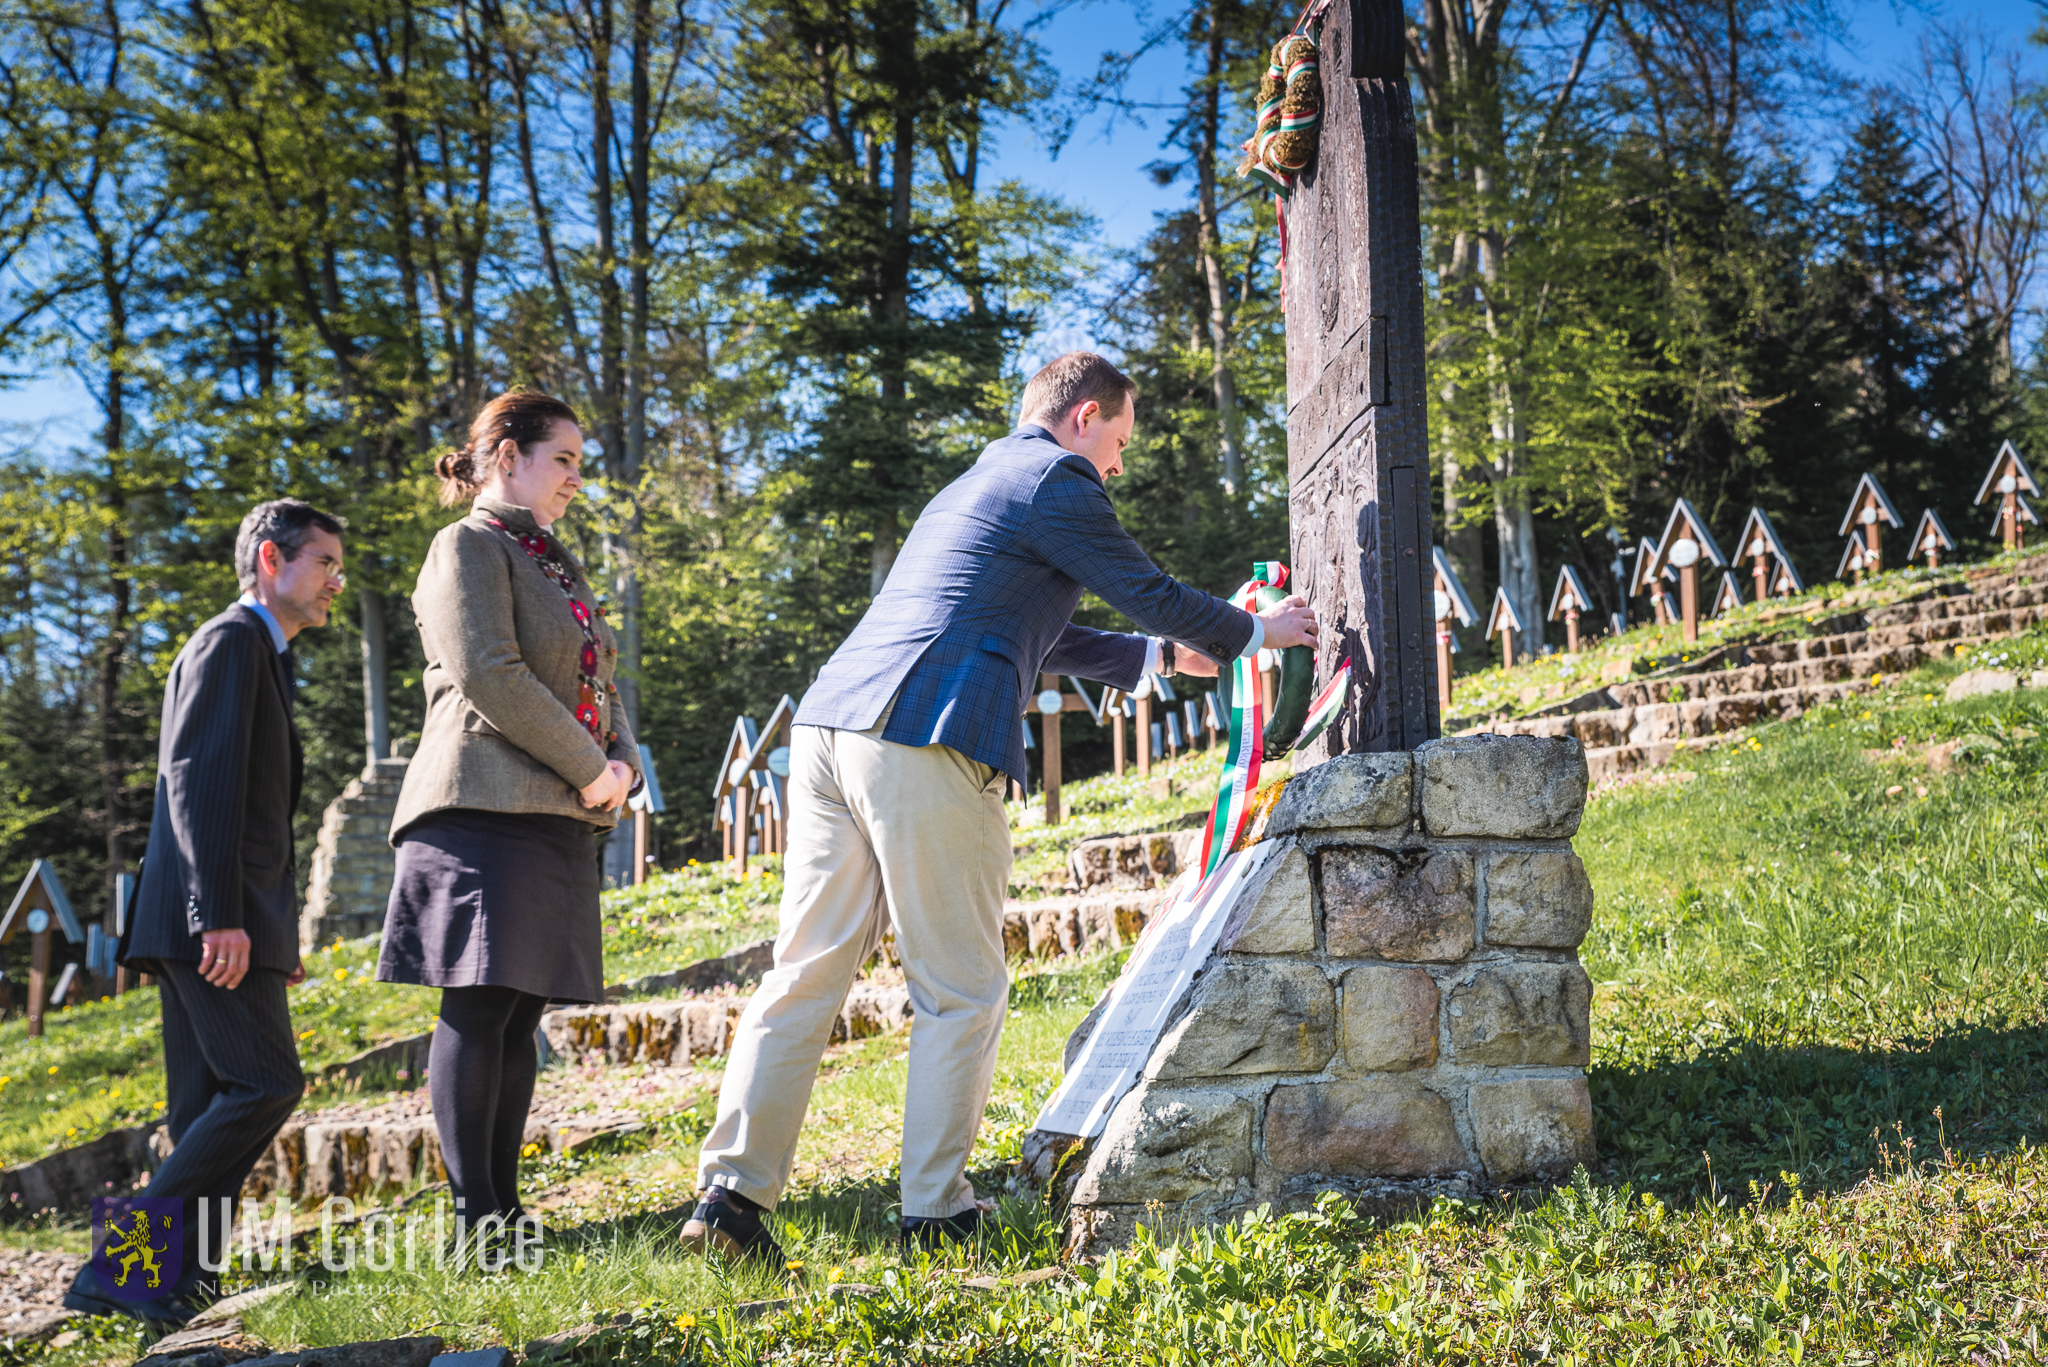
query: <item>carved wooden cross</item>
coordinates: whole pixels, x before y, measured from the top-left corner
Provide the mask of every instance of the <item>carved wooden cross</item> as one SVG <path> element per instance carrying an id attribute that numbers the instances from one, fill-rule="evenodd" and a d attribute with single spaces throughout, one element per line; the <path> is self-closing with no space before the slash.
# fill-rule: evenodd
<path id="1" fill-rule="evenodd" d="M 1294 587 L 1313 607 L 1322 626 L 1317 677 L 1328 680 L 1347 656 L 1353 663 L 1348 710 L 1296 762 L 1308 765 L 1344 752 L 1410 750 L 1439 734 L 1441 722 L 1432 636 L 1431 503 L 1428 461 L 1416 126 L 1403 66 L 1403 11 L 1390 0 L 1335 0 L 1319 33 L 1324 109 L 1317 156 L 1285 208 L 1290 501 Z"/>

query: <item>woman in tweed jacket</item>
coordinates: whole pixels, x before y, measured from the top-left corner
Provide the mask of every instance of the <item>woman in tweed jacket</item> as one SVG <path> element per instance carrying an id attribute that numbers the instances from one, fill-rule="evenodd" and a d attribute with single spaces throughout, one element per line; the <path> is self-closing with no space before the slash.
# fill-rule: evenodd
<path id="1" fill-rule="evenodd" d="M 437 986 L 444 990 L 428 1068 L 431 1099 L 458 1213 L 474 1226 L 492 1216 L 518 1219 L 517 1169 L 537 1068 L 534 1031 L 549 1000 L 592 1002 L 602 998 L 598 847 L 638 778 L 638 752 L 613 684 L 616 640 L 581 565 L 551 530 L 581 488 L 582 436 L 573 411 L 555 398 L 517 390 L 493 400 L 475 417 L 466 448 L 441 457 L 442 503 L 471 499 L 470 513 L 435 536 L 412 599 L 425 651 L 426 717 L 418 750 L 409 766 L 390 835 L 398 853 L 378 972 L 379 980 Z"/>

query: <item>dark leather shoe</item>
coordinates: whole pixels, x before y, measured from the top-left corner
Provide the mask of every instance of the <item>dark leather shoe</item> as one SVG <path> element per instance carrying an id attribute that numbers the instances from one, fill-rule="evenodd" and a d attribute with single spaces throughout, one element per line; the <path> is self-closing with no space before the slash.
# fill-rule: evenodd
<path id="1" fill-rule="evenodd" d="M 63 1308 L 82 1314 L 97 1316 L 117 1315 L 131 1317 L 153 1326 L 181 1327 L 197 1315 L 199 1308 L 182 1284 L 153 1299 L 137 1301 L 119 1299 L 107 1294 L 98 1275 L 89 1264 L 80 1269 L 62 1301 Z"/>
<path id="2" fill-rule="evenodd" d="M 702 1255 L 716 1253 L 733 1260 L 753 1260 L 780 1272 L 786 1264 L 785 1256 L 763 1224 L 759 1205 L 715 1184 L 699 1193 L 701 1199 L 681 1231 L 680 1242 L 687 1252 Z"/>
<path id="3" fill-rule="evenodd" d="M 978 1227 L 981 1211 L 976 1207 L 966 1211 L 943 1217 L 905 1217 L 902 1222 L 900 1238 L 903 1251 L 908 1254 L 915 1250 L 935 1250 L 948 1241 L 971 1242 Z"/>

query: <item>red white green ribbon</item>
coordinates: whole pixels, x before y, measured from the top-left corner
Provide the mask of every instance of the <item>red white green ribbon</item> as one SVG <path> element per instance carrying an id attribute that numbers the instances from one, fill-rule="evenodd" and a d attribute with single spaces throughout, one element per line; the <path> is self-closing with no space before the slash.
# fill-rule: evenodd
<path id="1" fill-rule="evenodd" d="M 1216 800 L 1205 834 L 1201 866 L 1204 880 L 1213 872 L 1241 834 L 1258 781 L 1263 743 L 1263 712 L 1256 657 L 1241 656 L 1233 662 L 1230 740 Z M 1288 575 L 1285 565 L 1275 560 L 1253 564 L 1253 577 L 1231 596 L 1244 611 L 1256 613 L 1258 589 L 1284 586 Z"/>
<path id="2" fill-rule="evenodd" d="M 1312 703 L 1301 734 L 1293 748 L 1298 753 L 1326 729 L 1342 711 L 1347 695 L 1351 664 L 1347 659 L 1341 663 L 1335 675 Z"/>

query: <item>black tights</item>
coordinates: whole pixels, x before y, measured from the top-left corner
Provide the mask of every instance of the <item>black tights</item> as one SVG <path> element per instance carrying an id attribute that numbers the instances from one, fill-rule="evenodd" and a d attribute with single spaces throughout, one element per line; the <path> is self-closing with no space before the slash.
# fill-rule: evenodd
<path id="1" fill-rule="evenodd" d="M 534 1034 L 548 999 L 505 986 L 445 987 L 429 1055 L 429 1090 L 452 1194 L 462 1202 L 459 1209 L 472 1224 L 493 1213 L 511 1218 L 519 1208 L 518 1164 L 538 1067 Z"/>

